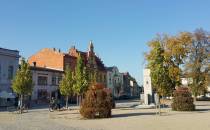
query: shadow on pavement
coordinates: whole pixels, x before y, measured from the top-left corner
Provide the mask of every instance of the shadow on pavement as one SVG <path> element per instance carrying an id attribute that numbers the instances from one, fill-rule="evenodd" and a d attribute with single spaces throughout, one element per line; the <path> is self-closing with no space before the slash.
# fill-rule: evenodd
<path id="1" fill-rule="evenodd" d="M 198 112 L 201 112 L 210 111 L 210 107 L 209 109 L 197 109 L 194 111 Z"/>
<path id="2" fill-rule="evenodd" d="M 156 115 L 156 113 L 154 112 L 150 112 L 152 113 L 132 113 L 120 114 L 112 115 L 112 118 L 116 118 L 129 117 L 141 116 L 146 115 Z"/>

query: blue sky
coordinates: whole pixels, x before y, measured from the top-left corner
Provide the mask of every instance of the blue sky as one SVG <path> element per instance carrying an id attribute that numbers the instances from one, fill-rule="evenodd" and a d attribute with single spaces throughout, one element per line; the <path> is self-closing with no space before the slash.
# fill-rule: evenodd
<path id="1" fill-rule="evenodd" d="M 157 33 L 164 33 L 175 34 L 181 31 L 191 31 L 201 27 L 208 31 L 210 27 L 210 0 L 0 0 L 0 47 L 19 50 L 21 55 L 27 58 L 38 51 L 43 48 L 59 48 L 65 52 L 74 44 L 79 50 L 87 51 L 88 42 L 92 39 L 95 46 L 96 53 L 102 58 L 106 66 L 118 66 L 121 72 L 129 71 L 142 85 L 142 71 L 144 67 L 144 52 L 148 51 L 147 42 L 154 38 Z"/>

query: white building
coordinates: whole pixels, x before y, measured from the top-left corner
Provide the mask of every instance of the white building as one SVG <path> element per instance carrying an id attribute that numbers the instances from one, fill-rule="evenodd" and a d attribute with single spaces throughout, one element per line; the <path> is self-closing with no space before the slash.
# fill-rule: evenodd
<path id="1" fill-rule="evenodd" d="M 181 83 L 182 85 L 187 87 L 193 82 L 192 78 L 181 78 Z"/>
<path id="2" fill-rule="evenodd" d="M 31 99 L 32 101 L 36 101 L 38 103 L 48 103 L 52 96 L 53 97 L 57 98 L 58 96 L 58 92 L 59 82 L 61 81 L 63 72 L 64 71 L 58 70 L 47 68 L 32 66 L 31 67 L 32 74 L 34 86 Z"/>
<path id="3" fill-rule="evenodd" d="M 115 97 L 119 97 L 123 86 L 123 74 L 119 72 L 118 68 L 115 66 L 111 67 L 108 67 L 107 70 L 107 86 L 110 90 L 111 88 L 112 93 L 114 96 Z"/>
<path id="4" fill-rule="evenodd" d="M 12 92 L 11 83 L 12 80 L 15 75 L 17 70 L 19 66 L 19 51 L 15 50 L 11 50 L 2 48 L 0 48 L 0 92 L 5 91 L 9 93 L 11 93 Z"/>

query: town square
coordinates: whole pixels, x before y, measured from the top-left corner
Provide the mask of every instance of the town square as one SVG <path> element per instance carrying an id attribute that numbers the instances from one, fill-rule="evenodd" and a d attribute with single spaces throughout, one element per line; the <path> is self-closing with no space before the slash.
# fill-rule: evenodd
<path id="1" fill-rule="evenodd" d="M 44 0 L 18 0 L 10 1 L 0 0 L 0 130 L 199 130 L 210 130 L 210 20 L 209 16 L 210 10 L 210 1 L 188 0 L 184 1 L 180 0 L 169 1 L 165 0 L 154 1 L 150 0 L 108 0 L 104 1 L 100 0 L 64 0 L 58 1 Z"/>

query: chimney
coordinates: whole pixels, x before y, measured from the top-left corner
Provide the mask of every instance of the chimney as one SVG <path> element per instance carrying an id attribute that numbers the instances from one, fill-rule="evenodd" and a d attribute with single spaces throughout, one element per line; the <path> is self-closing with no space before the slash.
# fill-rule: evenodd
<path id="1" fill-rule="evenodd" d="M 36 62 L 33 62 L 33 66 L 36 67 Z"/>

